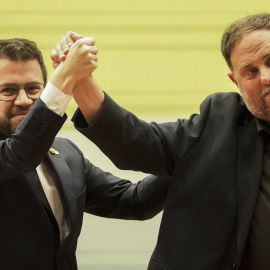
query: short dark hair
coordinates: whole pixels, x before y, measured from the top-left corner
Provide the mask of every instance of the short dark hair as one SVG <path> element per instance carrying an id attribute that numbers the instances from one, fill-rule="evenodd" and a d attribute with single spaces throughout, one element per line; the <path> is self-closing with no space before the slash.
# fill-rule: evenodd
<path id="1" fill-rule="evenodd" d="M 0 40 L 0 59 L 8 59 L 12 61 L 25 61 L 34 60 L 36 59 L 40 65 L 42 72 L 45 85 L 47 82 L 47 71 L 43 58 L 41 51 L 37 48 L 37 46 L 35 42 L 27 39 L 19 38 L 16 38 L 12 39 L 4 39 Z"/>
<path id="2" fill-rule="evenodd" d="M 249 15 L 243 18 L 241 18 L 237 20 L 226 28 L 222 37 L 221 46 L 221 50 L 224 57 L 230 69 L 232 70 L 232 66 L 230 58 L 231 51 L 235 45 L 241 41 L 244 35 L 258 30 L 270 30 L 270 14 L 266 13 L 258 13 L 260 14 Z"/>

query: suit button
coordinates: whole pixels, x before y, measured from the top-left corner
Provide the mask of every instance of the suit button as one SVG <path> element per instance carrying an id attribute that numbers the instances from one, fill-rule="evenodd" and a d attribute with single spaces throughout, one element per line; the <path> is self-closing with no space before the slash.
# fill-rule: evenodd
<path id="1" fill-rule="evenodd" d="M 48 126 L 48 122 L 46 121 L 44 121 L 42 127 L 41 125 L 41 130 L 43 131 L 47 131 L 46 130 Z"/>

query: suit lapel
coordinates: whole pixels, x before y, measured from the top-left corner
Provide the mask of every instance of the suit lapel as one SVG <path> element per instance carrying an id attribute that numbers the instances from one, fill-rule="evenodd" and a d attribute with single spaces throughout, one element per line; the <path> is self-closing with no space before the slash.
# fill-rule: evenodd
<path id="1" fill-rule="evenodd" d="M 260 182 L 263 158 L 263 141 L 256 131 L 254 120 L 251 124 L 244 126 L 238 126 L 239 144 L 238 156 L 237 171 L 237 256 L 238 265 L 239 264 L 244 250 L 250 227 L 252 220 L 257 198 Z"/>
<path id="2" fill-rule="evenodd" d="M 30 184 L 31 184 L 39 198 L 42 203 L 48 211 L 50 213 L 53 215 L 53 213 L 46 196 L 41 184 L 40 180 L 36 171 L 36 169 L 25 174 Z"/>
<path id="3" fill-rule="evenodd" d="M 70 232 L 74 231 L 75 226 L 76 222 L 76 196 L 74 190 L 73 182 L 74 180 L 72 176 L 71 172 L 65 161 L 61 156 L 61 152 L 60 154 L 55 154 L 49 153 L 46 158 L 47 163 L 55 173 L 56 177 L 55 181 L 57 181 L 56 183 L 62 203 L 65 212 L 68 219 L 68 223 L 70 226 Z"/>

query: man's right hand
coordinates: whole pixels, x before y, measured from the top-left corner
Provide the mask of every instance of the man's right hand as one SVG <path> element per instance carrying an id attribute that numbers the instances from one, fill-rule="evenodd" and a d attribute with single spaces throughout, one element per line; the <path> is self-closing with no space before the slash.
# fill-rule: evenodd
<path id="1" fill-rule="evenodd" d="M 56 70 L 64 63 L 69 59 L 69 54 L 72 53 L 73 47 L 78 43 L 80 44 L 85 39 L 89 40 L 88 47 L 90 56 L 88 55 L 92 62 L 87 75 L 87 72 L 80 74 L 82 79 L 78 80 L 74 86 L 72 93 L 75 100 L 83 114 L 86 120 L 89 124 L 93 123 L 99 116 L 102 110 L 105 96 L 103 91 L 93 79 L 92 73 L 97 67 L 97 60 L 98 62 L 97 54 L 98 50 L 95 46 L 95 38 L 85 38 L 83 36 L 71 31 L 69 31 L 66 36 L 62 36 L 59 43 L 57 44 L 55 49 L 51 53 L 51 57 L 53 65 Z"/>
<path id="2" fill-rule="evenodd" d="M 51 77 L 50 82 L 56 87 L 60 89 L 67 94 L 71 94 L 74 86 L 76 82 L 87 76 L 91 75 L 93 71 L 97 68 L 97 63 L 98 59 L 97 55 L 98 49 L 94 46 L 95 42 L 95 39 L 90 37 L 84 37 L 73 32 L 69 32 L 68 38 L 63 36 L 60 40 L 60 43 L 56 44 L 56 49 L 51 52 L 51 57 L 55 70 Z"/>

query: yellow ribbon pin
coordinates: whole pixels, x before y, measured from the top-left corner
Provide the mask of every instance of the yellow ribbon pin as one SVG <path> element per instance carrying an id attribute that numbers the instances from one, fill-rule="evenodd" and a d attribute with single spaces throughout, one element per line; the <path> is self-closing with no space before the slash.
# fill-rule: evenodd
<path id="1" fill-rule="evenodd" d="M 54 154 L 59 154 L 59 152 L 53 148 L 50 148 L 49 151 L 51 154 L 56 155 Z"/>

